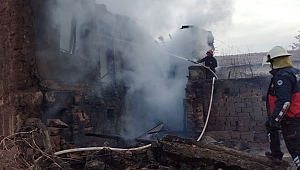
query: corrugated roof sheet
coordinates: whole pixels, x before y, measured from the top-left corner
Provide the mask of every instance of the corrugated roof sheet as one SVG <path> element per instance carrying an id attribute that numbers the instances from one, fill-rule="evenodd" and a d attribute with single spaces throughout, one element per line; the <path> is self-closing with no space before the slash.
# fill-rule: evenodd
<path id="1" fill-rule="evenodd" d="M 233 55 L 219 56 L 215 56 L 216 60 L 217 59 L 219 67 L 220 66 L 235 66 L 239 65 L 256 64 L 261 64 L 263 57 L 268 53 L 266 52 L 262 53 L 253 53 L 243 54 Z M 290 57 L 292 61 L 300 61 L 300 50 L 292 50 L 288 52 L 293 55 Z"/>

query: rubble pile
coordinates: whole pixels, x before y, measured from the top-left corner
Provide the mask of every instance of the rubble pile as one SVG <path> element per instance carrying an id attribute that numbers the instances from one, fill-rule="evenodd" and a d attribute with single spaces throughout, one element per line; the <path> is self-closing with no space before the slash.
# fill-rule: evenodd
<path id="1" fill-rule="evenodd" d="M 274 162 L 266 157 L 245 152 L 222 145 L 195 140 L 172 135 L 166 135 L 161 139 L 142 149 L 134 149 L 136 150 L 110 148 L 110 146 L 103 147 L 103 149 L 86 151 L 68 152 L 61 154 L 57 154 L 57 150 L 53 136 L 46 126 L 39 121 L 30 121 L 27 127 L 20 133 L 2 140 L 1 144 L 6 147 L 3 149 L 0 160 L 1 164 L 8 168 L 28 169 L 46 169 L 51 170 L 64 169 L 72 170 L 125 169 L 129 170 L 140 169 L 162 169 L 166 170 L 181 169 L 200 169 L 211 170 L 215 169 L 246 170 L 261 170 L 286 169 L 290 167 L 289 163 L 285 161 L 279 162 Z M 65 124 L 59 121 L 49 121 L 47 125 L 65 127 Z M 5 158 L 4 153 L 11 156 L 15 163 L 9 162 L 2 162 Z M 64 147 L 66 150 L 78 147 L 65 142 Z M 146 144 L 139 144 L 141 146 Z"/>
<path id="2" fill-rule="evenodd" d="M 165 137 L 157 142 L 152 142 L 151 147 L 143 150 L 138 150 L 132 151 L 128 150 L 124 151 L 113 151 L 108 148 L 98 151 L 90 151 L 87 155 L 85 162 L 80 165 L 78 163 L 76 167 L 74 163 L 72 168 L 84 168 L 85 170 L 108 169 L 163 169 L 204 169 L 206 170 L 213 169 L 248 170 L 259 169 L 263 170 L 274 169 L 287 169 L 290 164 L 284 161 L 276 164 L 271 160 L 263 156 L 250 154 L 246 152 L 239 151 L 234 149 L 209 143 L 199 142 L 191 139 L 183 138 L 176 136 L 166 135 Z"/>

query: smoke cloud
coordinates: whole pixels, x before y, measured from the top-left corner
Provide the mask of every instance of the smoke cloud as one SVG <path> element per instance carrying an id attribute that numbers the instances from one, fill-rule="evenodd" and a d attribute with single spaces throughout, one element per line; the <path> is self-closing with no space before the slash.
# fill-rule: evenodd
<path id="1" fill-rule="evenodd" d="M 92 32 L 94 40 L 88 42 L 96 42 L 88 45 L 94 56 L 101 56 L 101 50 L 96 47 L 100 45 L 109 48 L 113 47 L 115 51 L 120 51 L 126 67 L 122 73 L 128 90 L 126 98 L 126 114 L 120 119 L 124 125 L 123 135 L 137 137 L 151 128 L 155 126 L 157 122 L 164 121 L 166 126 L 172 131 L 183 131 L 184 109 L 185 87 L 187 83 L 188 68 L 192 63 L 169 54 L 177 55 L 187 59 L 193 60 L 203 58 L 207 50 L 214 47 L 207 42 L 213 40 L 211 32 L 205 31 L 224 23 L 228 24 L 231 19 L 231 13 L 233 5 L 231 0 L 191 0 L 189 1 L 173 0 L 171 4 L 169 0 L 145 0 L 141 1 L 135 0 L 113 0 L 96 0 L 97 4 L 105 4 L 105 6 L 95 5 L 93 1 L 76 1 L 77 3 L 66 1 L 60 2 L 60 8 L 64 10 L 64 15 L 60 15 L 61 21 L 66 21 L 66 24 L 61 24 L 61 30 L 65 35 L 69 35 L 72 14 L 76 13 L 77 19 L 77 25 L 83 25 L 88 21 L 97 21 L 92 25 L 86 25 Z M 70 36 L 62 37 L 61 44 L 62 48 L 67 48 Z M 82 50 L 83 46 L 87 44 L 81 44 L 79 36 L 76 46 L 76 50 Z M 183 25 L 192 25 L 195 26 L 187 29 L 178 29 Z M 95 58 L 88 58 L 92 63 Z M 80 35 L 80 27 L 76 30 Z"/>
<path id="2" fill-rule="evenodd" d="M 160 1 L 147 0 L 143 1 L 131 0 L 127 1 L 117 0 L 112 1 L 108 0 L 97 0 L 96 2 L 100 4 L 105 4 L 108 10 L 114 13 L 127 16 L 132 20 L 142 29 L 154 39 L 161 44 L 159 48 L 164 51 L 181 56 L 188 59 L 200 58 L 204 57 L 205 51 L 211 48 L 207 42 L 209 34 L 201 28 L 208 30 L 221 25 L 230 23 L 233 10 L 233 1 L 205 0 L 196 0 L 186 1 L 174 0 L 171 2 L 166 0 Z M 187 82 L 188 68 L 192 63 L 162 53 L 155 47 L 149 45 L 143 48 L 137 47 L 141 54 L 134 54 L 130 60 L 134 71 L 125 73 L 129 78 L 127 83 L 130 88 L 127 98 L 128 110 L 126 117 L 124 117 L 127 132 L 134 132 L 133 137 L 144 132 L 146 128 L 153 126 L 153 122 L 165 121 L 170 130 L 182 130 L 184 113 L 183 100 L 185 97 L 185 87 Z M 194 28 L 179 30 L 180 26 L 188 24 L 196 26 Z M 169 33 L 173 39 L 170 41 Z M 144 44 L 150 44 L 149 40 Z M 164 41 L 161 41 L 162 36 Z"/>
<path id="3" fill-rule="evenodd" d="M 145 29 L 149 34 L 155 38 L 158 38 L 159 35 L 163 35 L 165 38 L 168 37 L 168 34 L 172 34 L 176 32 L 182 25 L 194 25 L 199 27 L 203 29 L 213 31 L 222 29 L 226 25 L 231 24 L 232 16 L 234 9 L 234 0 L 191 0 L 187 1 L 177 0 L 172 0 L 171 2 L 167 0 L 145 0 L 141 1 L 135 0 L 126 0 L 128 1 L 116 0 L 113 1 L 109 0 L 96 0 L 97 3 L 106 5 L 108 10 L 116 14 L 125 15 L 129 17 L 137 23 L 140 27 Z"/>

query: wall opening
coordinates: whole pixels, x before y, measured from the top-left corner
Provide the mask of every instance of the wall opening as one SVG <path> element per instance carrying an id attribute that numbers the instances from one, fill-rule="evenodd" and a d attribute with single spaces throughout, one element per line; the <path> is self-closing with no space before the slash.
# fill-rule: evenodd
<path id="1" fill-rule="evenodd" d="M 115 118 L 115 116 L 114 109 L 107 109 L 107 120 L 113 122 L 114 122 Z"/>

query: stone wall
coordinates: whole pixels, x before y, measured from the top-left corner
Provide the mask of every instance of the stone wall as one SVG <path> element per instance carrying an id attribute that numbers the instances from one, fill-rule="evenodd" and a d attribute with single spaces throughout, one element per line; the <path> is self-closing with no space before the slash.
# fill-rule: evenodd
<path id="1" fill-rule="evenodd" d="M 1 34 L 0 39 L 0 66 L 1 70 L 0 75 L 0 122 L 1 126 L 0 131 L 0 136 L 6 136 L 18 131 L 28 115 L 35 117 L 41 113 L 39 106 L 42 101 L 42 93 L 35 87 L 34 70 L 34 50 L 35 48 L 33 24 L 32 11 L 28 0 L 18 1 L 20 0 L 0 0 L 0 30 Z"/>
<path id="2" fill-rule="evenodd" d="M 101 94 L 96 92 L 88 84 L 80 83 L 75 83 L 57 82 L 49 80 L 45 80 L 39 83 L 44 94 L 43 113 L 42 121 L 46 124 L 49 119 L 58 119 L 65 123 L 70 127 L 61 129 L 55 138 L 63 137 L 68 142 L 73 143 L 78 146 L 86 146 L 92 143 L 96 144 L 98 141 L 98 147 L 103 144 L 101 140 L 93 137 L 89 137 L 84 135 L 86 133 L 109 134 L 118 134 L 121 126 L 119 119 L 122 114 L 124 103 L 125 90 L 124 87 L 110 86 L 105 86 L 98 85 L 98 88 L 101 89 Z"/>
<path id="3" fill-rule="evenodd" d="M 19 131 L 28 119 L 35 118 L 43 119 L 44 124 L 47 122 L 47 118 L 52 119 L 58 118 L 70 125 L 68 129 L 61 129 L 59 134 L 65 139 L 70 142 L 75 143 L 79 141 L 80 144 L 90 141 L 90 137 L 83 138 L 84 132 L 107 133 L 117 133 L 120 125 L 117 123 L 123 109 L 123 100 L 125 93 L 125 88 L 123 84 L 122 78 L 118 77 L 118 82 L 113 84 L 97 84 L 94 77 L 97 73 L 97 79 L 101 78 L 99 72 L 93 70 L 83 75 L 85 79 L 70 79 L 75 75 L 80 75 L 82 72 L 69 63 L 82 63 L 78 56 L 67 55 L 60 51 L 59 39 L 60 35 L 56 30 L 59 24 L 53 22 L 49 16 L 47 4 L 51 3 L 55 4 L 58 1 L 50 1 L 26 0 L 22 1 L 14 0 L 10 1 L 0 0 L 0 29 L 1 33 L 0 40 L 0 66 L 1 70 L 0 75 L 0 121 L 1 125 L 0 132 L 0 137 L 7 136 Z M 116 70 L 115 74 L 120 74 L 122 68 L 116 66 Z M 91 62 L 85 62 L 85 69 L 90 67 Z M 57 67 L 43 67 L 48 63 Z M 117 62 L 119 55 L 113 55 L 114 58 Z M 54 60 L 60 57 L 63 58 L 60 60 Z"/>
<path id="4" fill-rule="evenodd" d="M 36 58 L 37 76 L 40 81 L 38 85 L 44 96 L 42 107 L 42 119 L 45 124 L 48 119 L 58 119 L 66 123 L 70 127 L 62 129 L 52 137 L 59 143 L 62 141 L 61 137 L 69 143 L 73 143 L 78 146 L 85 146 L 90 144 L 100 142 L 97 146 L 101 146 L 104 138 L 98 138 L 85 136 L 84 133 L 113 134 L 118 134 L 121 125 L 119 119 L 124 111 L 123 107 L 125 92 L 123 80 L 122 76 L 116 77 L 122 73 L 121 61 L 121 54 L 116 50 L 107 50 L 114 49 L 111 41 L 101 39 L 100 37 L 95 35 L 91 37 L 97 40 L 97 47 L 92 50 L 89 42 L 81 42 L 78 34 L 76 44 L 84 43 L 86 47 L 84 51 L 88 53 L 86 54 L 77 49 L 72 53 L 66 49 L 61 49 L 62 37 L 71 34 L 62 27 L 68 25 L 69 19 L 66 15 L 64 19 L 60 19 L 60 15 L 51 15 L 55 12 L 63 15 L 62 7 L 63 1 L 51 0 L 42 1 L 38 0 L 31 0 L 33 12 L 33 16 L 35 23 L 34 27 L 36 31 Z M 82 22 L 93 23 L 101 19 L 93 14 L 93 22 L 86 18 L 83 22 L 79 19 L 76 26 L 79 31 L 82 26 Z M 87 32 L 93 31 L 89 29 L 98 29 L 102 25 L 97 25 L 93 28 L 87 27 Z M 70 0 L 69 4 L 76 4 L 76 0 Z M 85 17 L 83 13 L 78 13 L 77 17 Z M 98 11 L 108 14 L 105 8 Z M 52 147 L 59 151 L 59 144 Z M 73 11 L 75 7 L 71 5 L 69 11 Z M 93 1 L 88 1 L 85 3 L 91 5 Z M 103 81 L 108 79 L 112 81 Z M 113 17 L 115 15 L 109 14 Z M 107 51 L 110 51 L 109 55 Z"/>
<path id="5" fill-rule="evenodd" d="M 266 112 L 265 101 L 262 100 L 263 95 L 267 93 L 268 84 L 270 80 L 268 77 L 254 77 L 256 78 L 233 79 L 216 79 L 214 83 L 214 88 L 213 97 L 209 119 L 206 129 L 206 132 L 213 134 L 216 138 L 226 140 L 235 140 L 237 141 L 242 140 L 250 142 L 267 142 L 267 137 L 264 125 L 266 118 Z M 212 80 L 204 80 L 203 77 L 204 68 L 199 66 L 191 66 L 189 69 L 189 78 L 186 90 L 186 100 L 187 122 L 187 133 L 194 138 L 198 137 L 202 131 L 208 114 L 212 87 Z"/>

